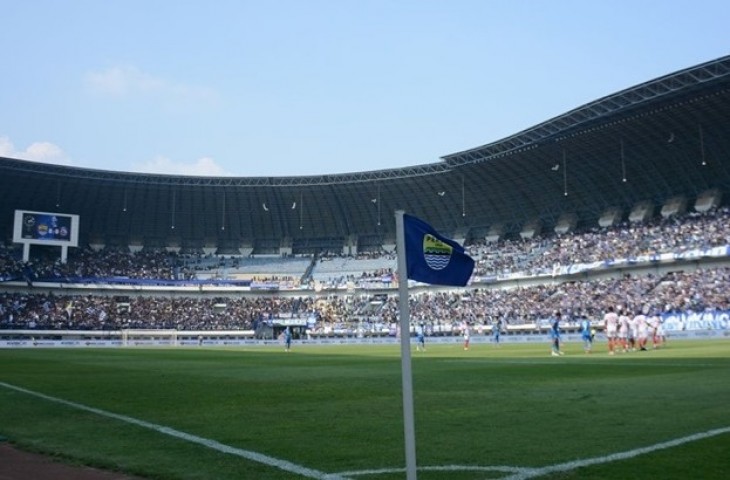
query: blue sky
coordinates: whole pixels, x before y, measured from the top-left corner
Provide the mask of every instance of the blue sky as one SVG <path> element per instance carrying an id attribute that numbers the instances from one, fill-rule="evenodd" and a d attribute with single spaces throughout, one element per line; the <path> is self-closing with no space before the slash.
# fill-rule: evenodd
<path id="1" fill-rule="evenodd" d="M 362 0 L 180 1 L 144 0 L 0 0 L 3 67 L 0 77 L 0 156 L 99 169 L 193 175 L 286 176 L 378 170 L 438 162 L 441 156 L 493 142 L 624 88 L 730 53 L 730 1 L 593 0 Z"/>

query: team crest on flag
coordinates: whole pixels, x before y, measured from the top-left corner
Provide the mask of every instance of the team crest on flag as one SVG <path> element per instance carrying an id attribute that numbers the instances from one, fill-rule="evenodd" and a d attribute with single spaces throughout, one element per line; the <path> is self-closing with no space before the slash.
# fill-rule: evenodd
<path id="1" fill-rule="evenodd" d="M 424 257 L 427 265 L 434 270 L 442 270 L 448 265 L 453 251 L 453 247 L 441 241 L 432 235 L 429 234 L 424 235 L 423 246 Z"/>
<path id="2" fill-rule="evenodd" d="M 427 223 L 411 215 L 403 214 L 403 232 L 405 248 L 407 278 L 424 283 L 439 285 L 466 286 L 473 272 L 475 263 L 459 243 L 440 234 Z"/>

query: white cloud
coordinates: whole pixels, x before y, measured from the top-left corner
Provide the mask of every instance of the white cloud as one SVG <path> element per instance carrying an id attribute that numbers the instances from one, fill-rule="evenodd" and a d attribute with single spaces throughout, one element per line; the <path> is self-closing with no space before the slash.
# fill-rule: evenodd
<path id="1" fill-rule="evenodd" d="M 133 164 L 131 171 L 142 173 L 150 173 L 193 176 L 209 176 L 213 177 L 226 176 L 233 176 L 233 174 L 224 170 L 215 160 L 209 157 L 203 157 L 189 163 L 177 162 L 162 156 L 158 156 L 148 161 Z M 23 150 L 18 150 L 8 136 L 0 136 L 0 157 L 12 158 L 29 161 L 68 166 L 73 166 L 71 161 L 61 148 L 51 142 L 37 142 L 33 143 Z"/>
<path id="2" fill-rule="evenodd" d="M 11 140 L 6 136 L 0 136 L 0 156 L 5 157 L 61 165 L 71 165 L 71 161 L 59 146 L 49 142 L 36 142 L 31 144 L 24 150 L 17 150 Z"/>
<path id="3" fill-rule="evenodd" d="M 86 83 L 95 91 L 99 93 L 114 95 L 123 95 L 135 92 L 145 92 L 157 90 L 164 88 L 165 84 L 162 80 L 153 77 L 140 71 L 134 67 L 123 67 L 117 66 L 101 71 L 96 71 L 87 73 L 85 79 Z"/>
<path id="4" fill-rule="evenodd" d="M 183 99 L 188 100 L 211 102 L 215 102 L 218 96 L 214 90 L 206 87 L 199 87 L 171 81 L 146 73 L 133 66 L 114 66 L 106 69 L 88 72 L 84 78 L 85 83 L 94 93 L 118 97 L 136 95 L 154 95 L 173 98 L 179 100 Z"/>
<path id="5" fill-rule="evenodd" d="M 143 173 L 151 173 L 177 175 L 198 176 L 231 176 L 232 174 L 227 172 L 210 157 L 203 157 L 191 163 L 175 162 L 166 157 L 158 156 L 149 161 L 142 163 L 135 163 L 132 167 L 132 171 Z"/>

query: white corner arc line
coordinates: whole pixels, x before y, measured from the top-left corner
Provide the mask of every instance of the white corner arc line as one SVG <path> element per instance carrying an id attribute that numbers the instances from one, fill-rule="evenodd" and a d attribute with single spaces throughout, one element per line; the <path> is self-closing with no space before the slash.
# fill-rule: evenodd
<path id="1" fill-rule="evenodd" d="M 534 469 L 526 468 L 506 466 L 485 466 L 463 465 L 446 465 L 442 466 L 418 466 L 417 471 L 440 472 L 494 472 L 507 473 L 530 472 Z M 406 468 L 387 468 L 355 471 L 339 472 L 339 475 L 350 476 L 354 477 L 359 476 L 367 476 L 398 473 L 406 473 Z"/>
<path id="2" fill-rule="evenodd" d="M 295 464 L 288 461 L 274 458 L 267 455 L 222 444 L 216 441 L 179 431 L 169 427 L 148 422 L 131 417 L 99 409 L 30 390 L 0 381 L 0 386 L 53 402 L 138 426 L 193 443 L 198 444 L 223 453 L 230 454 L 305 477 L 322 480 L 347 480 L 346 478 L 336 474 L 329 474 Z"/>
<path id="3" fill-rule="evenodd" d="M 730 427 L 724 427 L 679 438 L 649 446 L 605 456 L 579 460 L 543 467 L 480 466 L 462 466 L 458 465 L 442 466 L 419 466 L 418 471 L 494 471 L 506 473 L 512 473 L 512 475 L 502 478 L 502 480 L 525 480 L 553 473 L 573 470 L 577 468 L 627 459 L 656 451 L 673 447 L 723 434 L 730 433 Z M 404 468 L 386 468 L 380 469 L 340 472 L 340 475 L 355 477 L 359 476 L 396 473 L 405 472 Z"/>
<path id="4" fill-rule="evenodd" d="M 348 480 L 344 475 L 356 476 L 366 474 L 391 473 L 402 471 L 402 469 L 386 469 L 343 472 L 339 474 L 329 474 L 295 464 L 291 462 L 274 458 L 263 454 L 229 446 L 215 441 L 183 432 L 164 426 L 84 405 L 30 390 L 0 381 L 0 386 L 43 399 L 145 428 L 177 438 L 201 445 L 214 450 L 248 459 L 252 461 L 284 470 L 304 477 L 322 480 Z M 491 470 L 514 473 L 501 480 L 525 480 L 553 473 L 568 471 L 583 467 L 623 460 L 723 434 L 730 433 L 730 427 L 723 427 L 648 446 L 604 456 L 572 461 L 539 468 L 495 466 L 491 467 L 427 466 L 418 468 L 419 470 L 442 471 L 456 470 L 460 468 L 471 470 Z"/>
<path id="5" fill-rule="evenodd" d="M 503 478 L 502 480 L 524 480 L 541 476 L 551 473 L 562 472 L 573 470 L 577 468 L 628 459 L 641 455 L 673 447 L 723 434 L 730 433 L 730 427 L 724 427 L 703 432 L 675 439 L 649 446 L 603 456 L 568 462 L 539 468 L 529 469 L 511 476 Z"/>

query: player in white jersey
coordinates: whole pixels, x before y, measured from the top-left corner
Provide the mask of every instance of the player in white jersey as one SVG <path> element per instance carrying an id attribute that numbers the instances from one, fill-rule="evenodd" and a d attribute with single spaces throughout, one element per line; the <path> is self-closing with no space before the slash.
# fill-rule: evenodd
<path id="1" fill-rule="evenodd" d="M 657 314 L 657 322 L 656 335 L 661 345 L 661 346 L 665 346 L 667 342 L 667 335 L 664 329 L 663 322 L 662 318 Z"/>
<path id="2" fill-rule="evenodd" d="M 655 349 L 661 346 L 664 342 L 664 334 L 662 322 L 660 316 L 656 312 L 649 320 L 649 328 L 652 334 L 653 348 Z"/>
<path id="3" fill-rule="evenodd" d="M 646 346 L 648 334 L 648 324 L 647 317 L 643 313 L 639 312 L 634 318 L 634 322 L 636 326 L 637 332 L 637 341 L 640 351 L 646 351 Z"/>
<path id="4" fill-rule="evenodd" d="M 632 317 L 629 317 L 628 330 L 628 346 L 631 351 L 636 351 L 636 345 L 638 333 L 638 329 L 637 325 L 636 316 Z"/>
<path id="5" fill-rule="evenodd" d="M 614 312 L 614 308 L 611 306 L 609 306 L 607 311 L 604 316 L 605 331 L 608 341 L 608 345 L 609 355 L 614 355 L 614 351 L 617 339 L 618 321 L 618 315 Z"/>
<path id="6" fill-rule="evenodd" d="M 621 310 L 619 313 L 618 339 L 620 345 L 624 352 L 628 352 L 628 342 L 629 322 L 629 318 L 625 310 Z"/>

